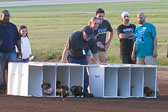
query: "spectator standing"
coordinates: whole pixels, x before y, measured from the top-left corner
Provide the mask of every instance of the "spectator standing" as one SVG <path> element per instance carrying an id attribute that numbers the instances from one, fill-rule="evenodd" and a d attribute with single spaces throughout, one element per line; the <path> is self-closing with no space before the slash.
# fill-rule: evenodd
<path id="1" fill-rule="evenodd" d="M 5 70 L 7 70 L 8 64 L 8 62 L 16 62 L 17 60 L 16 56 L 15 45 L 17 46 L 19 52 L 18 56 L 21 58 L 22 56 L 20 44 L 20 38 L 16 25 L 10 22 L 9 23 L 10 18 L 10 14 L 8 10 L 3 10 L 1 14 L 0 27 L 0 92 L 5 92 L 7 88 L 7 86 L 5 78 Z"/>
<path id="2" fill-rule="evenodd" d="M 96 17 L 92 17 L 89 22 L 88 25 L 93 29 L 94 35 L 95 40 L 96 39 L 98 35 L 98 34 L 97 30 L 99 26 L 100 18 L 99 18 L 95 16 Z M 87 58 L 88 64 L 92 64 L 93 60 L 92 54 L 90 49 L 87 54 Z"/>
<path id="3" fill-rule="evenodd" d="M 156 65 L 157 63 L 157 58 L 156 60 L 157 54 L 157 40 L 156 35 L 157 35 L 155 26 L 152 23 L 146 22 L 146 16 L 144 12 L 140 12 L 137 14 L 137 18 L 138 20 L 139 26 L 136 27 L 134 35 L 134 45 L 132 55 L 132 60 L 134 60 L 135 56 L 135 51 L 136 53 L 136 63 L 139 64 L 152 65 Z"/>
<path id="4" fill-rule="evenodd" d="M 29 60 L 30 62 L 29 57 L 31 53 L 31 48 L 29 39 L 28 34 L 28 30 L 26 26 L 25 25 L 21 25 L 19 29 L 19 34 L 21 38 L 21 45 L 22 59 L 19 59 L 19 62 L 29 62 Z"/>
<path id="5" fill-rule="evenodd" d="M 135 24 L 131 24 L 129 23 L 130 17 L 129 13 L 127 12 L 122 12 L 121 16 L 122 24 L 118 26 L 117 30 L 118 36 L 120 40 L 120 55 L 122 62 L 122 63 L 127 64 L 136 64 L 134 63 L 136 62 L 132 61 L 131 57 L 133 46 L 134 41 L 133 43 L 134 32 L 136 27 Z"/>
<path id="6" fill-rule="evenodd" d="M 105 63 L 106 61 L 106 52 L 110 46 L 111 41 L 113 36 L 113 30 L 109 22 L 109 21 L 104 19 L 105 13 L 105 11 L 103 9 L 99 8 L 96 10 L 96 17 L 99 17 L 100 19 L 100 23 L 98 29 L 98 35 L 96 41 L 97 41 L 98 51 L 99 58 L 101 62 Z M 106 35 L 108 32 L 108 39 L 106 43 Z"/>

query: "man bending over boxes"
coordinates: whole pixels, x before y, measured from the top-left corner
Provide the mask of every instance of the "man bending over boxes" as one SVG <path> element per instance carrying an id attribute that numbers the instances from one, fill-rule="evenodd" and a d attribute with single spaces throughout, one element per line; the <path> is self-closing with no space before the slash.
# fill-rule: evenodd
<path id="1" fill-rule="evenodd" d="M 65 61 L 69 63 L 74 63 L 83 65 L 87 65 L 87 53 L 89 49 L 91 50 L 93 54 L 93 58 L 94 58 L 97 64 L 101 64 L 100 63 L 97 52 L 99 52 L 98 51 L 95 39 L 94 40 L 93 29 L 89 26 L 85 26 L 82 31 L 77 31 L 73 33 L 72 34 L 69 39 L 63 51 L 62 56 L 61 62 L 65 62 Z M 89 78 L 85 67 L 84 72 L 84 96 L 89 96 L 92 94 L 89 94 L 87 89 L 89 84 Z"/>

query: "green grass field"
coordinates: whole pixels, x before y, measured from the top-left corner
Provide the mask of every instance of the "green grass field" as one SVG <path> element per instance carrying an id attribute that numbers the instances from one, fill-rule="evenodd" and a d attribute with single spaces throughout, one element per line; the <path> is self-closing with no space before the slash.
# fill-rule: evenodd
<path id="1" fill-rule="evenodd" d="M 28 26 L 30 41 L 31 41 L 32 51 L 38 61 L 59 61 L 61 58 L 62 51 L 66 42 L 73 31 L 80 30 L 88 23 L 89 19 L 95 15 L 95 10 L 100 7 L 104 9 L 106 14 L 105 18 L 109 20 L 114 30 L 114 36 L 110 48 L 107 53 L 108 58 L 108 62 L 113 63 L 120 63 L 119 50 L 119 40 L 117 36 L 117 32 L 116 30 L 117 26 L 121 23 L 120 15 L 122 11 L 127 11 L 130 13 L 131 17 L 130 23 L 134 23 L 134 24 L 138 25 L 136 16 L 137 12 L 142 11 L 146 12 L 147 16 L 146 22 L 147 21 L 152 23 L 156 26 L 158 35 L 158 65 L 168 65 L 168 58 L 166 58 L 166 45 L 168 41 L 168 1 L 165 0 L 157 1 L 135 2 L 126 2 L 100 3 L 65 5 L 58 5 L 36 6 L 16 7 L 0 8 L 0 11 L 7 9 L 11 12 L 11 21 L 17 25 L 18 27 L 23 24 Z"/>

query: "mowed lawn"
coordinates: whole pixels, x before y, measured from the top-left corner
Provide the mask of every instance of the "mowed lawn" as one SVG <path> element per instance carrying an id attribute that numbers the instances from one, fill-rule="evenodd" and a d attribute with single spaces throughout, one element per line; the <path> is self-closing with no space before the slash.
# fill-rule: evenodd
<path id="1" fill-rule="evenodd" d="M 58 5 L 36 6 L 12 7 L 0 8 L 0 11 L 6 9 L 10 11 L 11 15 L 11 21 L 19 27 L 21 25 L 25 25 L 28 27 L 29 35 L 30 40 L 33 54 L 36 58 L 34 58 L 38 61 L 59 61 L 61 58 L 62 51 L 69 37 L 72 32 L 78 30 L 82 30 L 83 27 L 88 24 L 89 19 L 94 16 L 95 16 L 95 12 L 97 8 L 103 8 L 105 11 L 105 19 L 109 20 L 114 30 L 114 36 L 110 47 L 107 53 L 108 58 L 108 62 L 113 63 L 120 63 L 119 49 L 119 39 L 117 35 L 117 26 L 121 24 L 121 20 L 120 16 L 123 11 L 129 11 L 131 18 L 130 23 L 134 23 L 134 24 L 138 25 L 136 16 L 139 11 L 143 11 L 148 15 L 146 20 L 152 23 L 156 26 L 158 35 L 158 65 L 168 65 L 168 58 L 166 58 L 166 47 L 168 40 L 168 1 L 164 0 L 160 1 L 130 2 L 124 2 L 102 3 L 79 4 L 63 5 Z"/>

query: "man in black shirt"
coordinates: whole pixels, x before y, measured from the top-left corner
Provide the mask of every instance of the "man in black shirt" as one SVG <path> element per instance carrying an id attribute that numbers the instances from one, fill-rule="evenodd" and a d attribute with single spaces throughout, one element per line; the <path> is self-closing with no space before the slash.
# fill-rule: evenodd
<path id="1" fill-rule="evenodd" d="M 113 30 L 108 20 L 105 20 L 104 17 L 105 13 L 103 9 L 99 8 L 96 10 L 96 17 L 100 18 L 100 21 L 98 29 L 98 35 L 96 41 L 97 41 L 98 51 L 99 58 L 101 62 L 105 63 L 106 61 L 106 52 L 110 46 L 111 41 L 113 36 Z M 108 39 L 106 43 L 106 35 L 108 32 Z"/>
<path id="2" fill-rule="evenodd" d="M 120 39 L 120 54 L 122 62 L 122 63 L 127 64 L 135 64 L 135 62 L 131 60 L 131 55 L 133 47 L 133 41 L 134 33 L 136 26 L 134 24 L 130 24 L 129 21 L 130 17 L 128 12 L 123 12 L 121 15 L 121 19 L 123 23 L 122 24 L 118 26 L 117 30 L 118 36 Z"/>
<path id="3" fill-rule="evenodd" d="M 93 30 L 90 26 L 86 26 L 82 31 L 77 31 L 72 34 L 69 39 L 63 51 L 62 56 L 61 62 L 65 62 L 67 58 L 67 62 L 70 63 L 75 63 L 83 65 L 87 65 L 87 58 L 86 56 L 89 49 L 92 51 L 93 55 L 94 58 L 97 64 L 100 64 L 99 58 L 98 58 L 96 42 L 94 38 L 93 31 Z M 88 89 L 89 82 L 89 78 L 85 67 L 84 76 L 84 94 L 87 94 L 88 92 L 87 87 Z"/>

